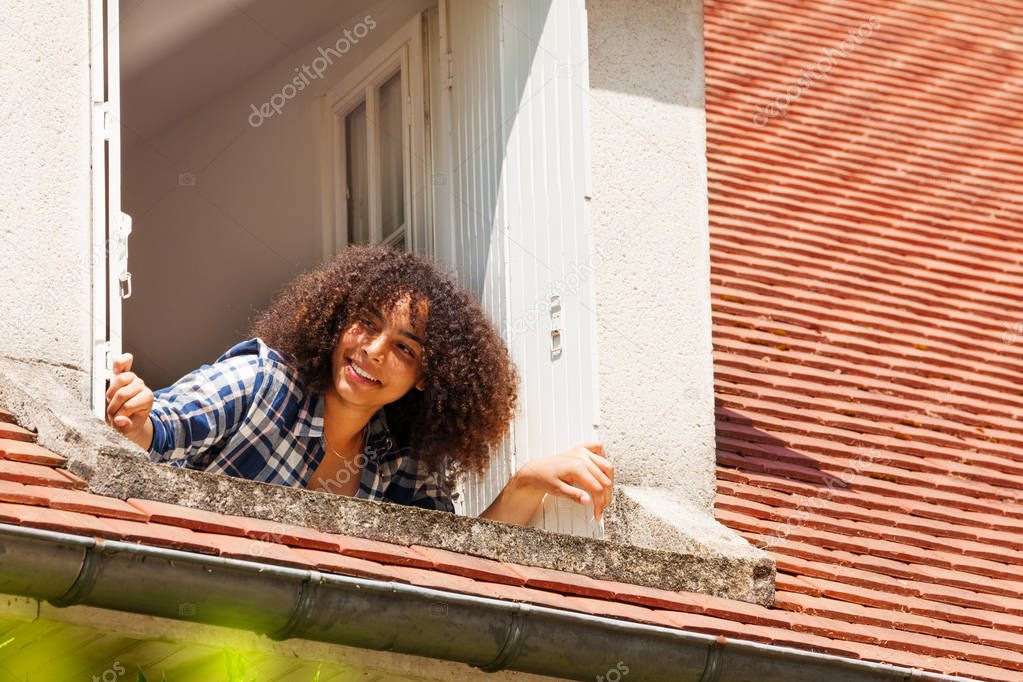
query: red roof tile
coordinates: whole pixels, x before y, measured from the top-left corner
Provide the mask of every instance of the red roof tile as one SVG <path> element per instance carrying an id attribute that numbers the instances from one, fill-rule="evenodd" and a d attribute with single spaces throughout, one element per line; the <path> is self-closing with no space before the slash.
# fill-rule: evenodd
<path id="1" fill-rule="evenodd" d="M 0 439 L 19 441 L 32 441 L 36 438 L 34 433 L 14 423 L 2 420 L 0 420 Z"/>
<path id="2" fill-rule="evenodd" d="M 776 614 L 794 630 L 849 642 L 863 658 L 931 669 L 993 680 L 1018 680 L 1023 657 L 1023 396 L 1023 326 L 1020 158 L 1016 142 L 1023 134 L 1023 108 L 1013 89 L 1023 78 L 1023 36 L 1013 30 L 1023 19 L 1019 3 L 956 1 L 937 7 L 875 0 L 793 3 L 782 0 L 707 1 L 705 15 L 713 327 L 719 456 L 717 518 L 772 554 L 778 566 Z M 826 77 L 814 77 L 814 63 L 832 54 Z M 864 37 L 843 47 L 841 42 L 858 29 Z"/>
<path id="3" fill-rule="evenodd" d="M 501 583 L 520 586 L 525 584 L 526 578 L 510 566 L 498 561 L 449 551 L 442 549 L 413 545 L 411 549 L 429 560 L 437 570 L 448 572 L 488 582 Z"/>
<path id="4" fill-rule="evenodd" d="M 50 466 L 63 466 L 67 459 L 41 447 L 35 443 L 5 438 L 0 438 L 0 458 Z"/>
<path id="5" fill-rule="evenodd" d="M 220 547 L 211 537 L 206 537 L 187 529 L 155 523 L 146 523 L 120 519 L 104 519 L 104 525 L 107 530 L 103 535 L 107 538 L 181 550 L 213 554 L 221 554 Z"/>
<path id="6" fill-rule="evenodd" d="M 72 473 L 65 470 L 52 468 L 50 466 L 0 459 L 0 480 L 47 486 L 70 488 L 84 486 L 84 481 Z"/>

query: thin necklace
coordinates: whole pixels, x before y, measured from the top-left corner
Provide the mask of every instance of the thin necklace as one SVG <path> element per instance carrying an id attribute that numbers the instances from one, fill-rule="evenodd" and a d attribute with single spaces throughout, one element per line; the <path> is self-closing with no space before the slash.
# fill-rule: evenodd
<path id="1" fill-rule="evenodd" d="M 330 452 L 345 461 L 347 458 L 330 444 L 325 434 L 323 440 Z M 361 445 L 359 449 L 360 454 L 364 449 L 369 425 L 368 421 L 362 432 L 362 436 L 360 440 Z"/>

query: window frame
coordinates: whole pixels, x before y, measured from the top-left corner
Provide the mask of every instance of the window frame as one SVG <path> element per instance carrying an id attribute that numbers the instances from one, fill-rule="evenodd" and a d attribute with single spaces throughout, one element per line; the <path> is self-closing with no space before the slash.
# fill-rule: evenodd
<path id="1" fill-rule="evenodd" d="M 433 256 L 433 221 L 428 209 L 425 188 L 430 164 L 425 153 L 425 141 L 428 134 L 424 94 L 426 72 L 422 36 L 423 16 L 420 12 L 395 32 L 381 45 L 366 57 L 343 79 L 320 98 L 320 123 L 322 195 L 322 258 L 325 262 L 348 244 L 349 228 L 348 222 L 346 117 L 365 101 L 366 107 L 367 133 L 367 174 L 369 197 L 369 230 L 371 243 L 394 243 L 402 233 L 399 229 L 384 235 L 382 223 L 382 193 L 379 179 L 380 153 L 378 122 L 379 88 L 397 73 L 402 74 L 402 141 L 405 249 L 421 255 Z"/>
<path id="2" fill-rule="evenodd" d="M 114 0 L 89 0 L 90 32 L 93 47 L 90 74 L 90 141 L 92 210 L 89 225 L 89 250 L 86 266 L 91 287 L 90 308 L 90 332 L 89 399 L 92 413 L 102 419 L 105 414 L 107 384 L 111 377 L 112 359 L 121 354 L 123 321 L 122 300 L 131 296 L 131 274 L 128 270 L 128 239 L 132 226 L 131 217 L 122 212 L 121 112 L 119 3 Z"/>

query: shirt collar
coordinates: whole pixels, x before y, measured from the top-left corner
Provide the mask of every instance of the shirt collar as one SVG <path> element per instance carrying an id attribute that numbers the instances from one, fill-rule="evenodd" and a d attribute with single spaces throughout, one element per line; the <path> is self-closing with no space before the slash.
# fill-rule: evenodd
<path id="1" fill-rule="evenodd" d="M 369 457 L 374 458 L 378 458 L 393 451 L 394 447 L 394 442 L 389 429 L 386 418 L 385 411 L 382 407 L 373 416 L 370 421 L 367 436 L 366 452 Z"/>
<path id="2" fill-rule="evenodd" d="M 311 392 L 300 408 L 293 432 L 295 436 L 307 438 L 322 438 L 324 431 L 324 400 L 321 392 Z M 392 451 L 395 447 L 385 414 L 385 410 L 381 407 L 370 420 L 367 436 L 367 455 L 376 458 Z"/>

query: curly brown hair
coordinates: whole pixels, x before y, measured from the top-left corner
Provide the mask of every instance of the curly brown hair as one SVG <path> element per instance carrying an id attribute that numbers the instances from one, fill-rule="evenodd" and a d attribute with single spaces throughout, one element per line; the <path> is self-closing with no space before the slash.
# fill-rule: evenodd
<path id="1" fill-rule="evenodd" d="M 411 321 L 416 326 L 420 301 L 428 304 L 421 360 L 426 382 L 425 391 L 412 390 L 385 408 L 389 426 L 398 442 L 413 447 L 427 466 L 453 482 L 469 472 L 484 472 L 493 451 L 507 432 L 516 407 L 518 374 L 503 340 L 474 296 L 434 263 L 408 252 L 381 246 L 350 246 L 325 264 L 293 280 L 254 322 L 250 333 L 281 353 L 298 370 L 309 390 L 324 391 L 331 383 L 331 357 L 347 325 L 370 313 L 380 311 L 388 315 L 402 299 L 409 297 Z"/>

